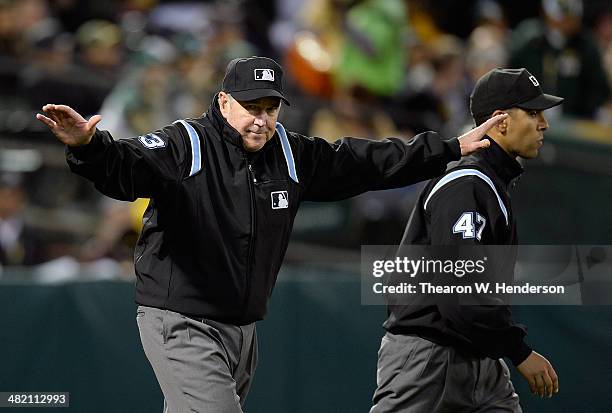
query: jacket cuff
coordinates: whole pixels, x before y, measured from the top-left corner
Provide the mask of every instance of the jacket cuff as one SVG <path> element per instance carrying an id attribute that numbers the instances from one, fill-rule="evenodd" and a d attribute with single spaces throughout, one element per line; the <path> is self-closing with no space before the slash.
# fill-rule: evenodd
<path id="1" fill-rule="evenodd" d="M 105 133 L 104 131 L 96 130 L 89 143 L 85 145 L 77 146 L 66 146 L 66 153 L 71 154 L 78 159 L 85 159 L 90 158 L 96 154 L 100 153 L 103 150 L 104 144 L 103 140 Z"/>
<path id="2" fill-rule="evenodd" d="M 531 354 L 532 350 L 527 344 L 522 341 L 521 340 L 521 344 L 519 348 L 514 352 L 507 357 L 510 359 L 514 366 L 518 366 L 520 364 Z"/>
<path id="3" fill-rule="evenodd" d="M 450 161 L 458 160 L 462 157 L 461 152 L 460 145 L 458 139 L 459 138 L 453 138 L 444 142 L 447 148 L 447 150 L 449 154 Z"/>

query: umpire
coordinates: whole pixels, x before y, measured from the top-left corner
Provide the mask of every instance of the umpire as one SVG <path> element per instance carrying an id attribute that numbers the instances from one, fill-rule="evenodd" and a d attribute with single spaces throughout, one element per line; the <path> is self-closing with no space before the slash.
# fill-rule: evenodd
<path id="1" fill-rule="evenodd" d="M 378 357 L 377 387 L 370 413 L 415 412 L 521 412 L 518 395 L 514 391 L 508 368 L 501 357 L 507 357 L 527 380 L 532 392 L 543 397 L 550 397 L 559 390 L 558 376 L 549 361 L 524 343 L 525 328 L 513 322 L 509 307 L 504 305 L 457 305 L 463 301 L 417 295 L 411 303 L 390 301 L 389 316 L 384 325 L 387 332 L 383 338 Z M 478 80 L 471 98 L 471 111 L 477 125 L 492 117 L 506 112 L 509 116 L 489 131 L 491 146 L 452 165 L 442 177 L 433 180 L 424 188 L 411 215 L 401 245 L 456 246 L 464 251 L 474 247 L 496 252 L 488 264 L 500 279 L 500 272 L 513 274 L 518 242 L 515 217 L 510 204 L 510 186 L 524 171 L 515 158 L 534 159 L 543 143 L 543 133 L 549 127 L 542 111 L 562 103 L 562 98 L 544 94 L 537 79 L 525 69 L 493 69 Z"/>
<path id="2" fill-rule="evenodd" d="M 72 171 L 92 181 L 100 192 L 113 198 L 131 201 L 143 196 L 151 199 L 143 218 L 144 225 L 135 252 L 137 320 L 144 351 L 152 366 L 165 398 L 165 412 L 241 412 L 257 362 L 256 321 L 263 319 L 288 243 L 295 215 L 302 201 L 336 201 L 368 191 L 404 186 L 442 174 L 448 162 L 489 145 L 488 140 L 481 141 L 486 131 L 504 118 L 498 117 L 458 138 L 443 142 L 435 132 L 421 133 L 407 144 L 398 139 L 378 141 L 346 138 L 331 144 L 322 139 L 307 137 L 286 130 L 277 120 L 282 102 L 289 105 L 283 91 L 283 70 L 274 60 L 264 57 L 236 58 L 228 64 L 221 90 L 214 98 L 207 112 L 198 118 L 181 120 L 147 135 L 115 141 L 109 132 L 95 129 L 101 118 L 98 114 L 87 120 L 68 106 L 47 104 L 37 116 L 67 148 L 67 161 Z"/>

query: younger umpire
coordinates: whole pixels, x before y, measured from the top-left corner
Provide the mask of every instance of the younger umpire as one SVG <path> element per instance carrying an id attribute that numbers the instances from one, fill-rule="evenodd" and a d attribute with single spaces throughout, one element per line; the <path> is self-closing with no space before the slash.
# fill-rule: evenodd
<path id="1" fill-rule="evenodd" d="M 181 120 L 147 135 L 115 141 L 109 132 L 96 130 L 99 114 L 87 120 L 65 105 L 45 105 L 37 118 L 48 126 L 58 139 L 67 146 L 67 160 L 71 170 L 94 182 L 99 191 L 116 199 L 129 200 L 144 197 L 152 199 L 144 216 L 144 225 L 135 253 L 137 318 L 142 344 L 164 394 L 166 413 L 200 412 L 217 413 L 241 413 L 258 358 L 255 321 L 263 319 L 289 240 L 294 218 L 302 201 L 336 201 L 367 191 L 403 186 L 442 174 L 447 163 L 490 143 L 481 140 L 488 129 L 505 117 L 500 116 L 457 139 L 442 141 L 434 131 L 421 134 L 407 144 L 398 139 L 376 141 L 346 138 L 331 145 L 321 138 L 310 138 L 288 131 L 277 121 L 281 100 L 288 104 L 283 92 L 283 70 L 274 60 L 262 57 L 232 59 L 226 70 L 222 90 L 214 98 L 207 112 L 200 118 Z"/>
<path id="2" fill-rule="evenodd" d="M 432 302 L 432 297 L 416 296 L 410 305 L 389 305 L 389 316 L 384 325 L 387 332 L 382 341 L 378 360 L 377 385 L 370 413 L 408 412 L 413 413 L 446 412 L 521 412 L 519 399 L 510 380 L 509 370 L 501 357 L 507 357 L 527 380 L 532 392 L 544 397 L 559 392 L 558 377 L 548 360 L 531 349 L 523 340 L 526 333 L 524 327 L 513 322 L 509 306 L 460 306 L 439 300 Z M 412 213 L 401 244 L 441 245 L 509 245 L 510 257 L 516 257 L 517 234 L 515 217 L 512 211 L 509 190 L 511 184 L 523 171 L 516 158 L 534 159 L 543 143 L 543 132 L 549 127 L 542 111 L 562 103 L 563 99 L 543 93 L 537 79 L 524 69 L 494 69 L 478 80 L 471 98 L 471 111 L 477 125 L 498 114 L 507 113 L 508 117 L 488 132 L 491 143 L 489 148 L 463 159 L 448 169 L 445 175 L 432 181 L 424 188 Z M 515 258 L 501 266 L 513 271 Z"/>

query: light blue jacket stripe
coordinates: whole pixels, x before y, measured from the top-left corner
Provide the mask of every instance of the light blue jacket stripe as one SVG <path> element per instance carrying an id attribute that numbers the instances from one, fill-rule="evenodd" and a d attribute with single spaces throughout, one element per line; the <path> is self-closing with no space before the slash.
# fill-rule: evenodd
<path id="1" fill-rule="evenodd" d="M 294 160 L 292 152 L 291 146 L 287 137 L 285 129 L 281 123 L 277 122 L 276 125 L 276 130 L 280 138 L 281 143 L 286 162 L 288 167 L 289 175 L 294 182 L 299 183 Z"/>
<path id="2" fill-rule="evenodd" d="M 429 194 L 424 203 L 424 209 L 427 209 L 427 205 L 432 196 L 446 184 L 462 177 L 469 176 L 475 176 L 481 179 L 488 184 L 496 195 L 499 205 L 505 217 L 506 223 L 508 226 L 508 213 L 506 208 L 493 183 L 489 177 L 480 171 L 475 169 L 461 169 L 452 172 L 443 177 L 440 181 L 438 181 Z"/>
<path id="3" fill-rule="evenodd" d="M 191 144 L 191 153 L 192 157 L 191 168 L 189 176 L 192 176 L 196 173 L 201 170 L 201 153 L 200 142 L 199 137 L 195 129 L 187 122 L 183 120 L 178 120 L 173 123 L 180 123 L 186 130 L 189 136 Z"/>

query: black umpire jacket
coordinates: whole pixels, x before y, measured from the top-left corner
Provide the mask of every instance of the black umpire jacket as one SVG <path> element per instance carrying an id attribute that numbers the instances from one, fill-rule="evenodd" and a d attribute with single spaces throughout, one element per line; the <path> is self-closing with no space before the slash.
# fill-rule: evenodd
<path id="1" fill-rule="evenodd" d="M 115 141 L 107 131 L 97 131 L 88 146 L 67 148 L 67 161 L 72 171 L 94 182 L 97 189 L 105 195 L 121 200 L 133 200 L 140 197 L 151 199 L 143 218 L 144 226 L 135 250 L 136 300 L 138 304 L 171 310 L 189 315 L 243 325 L 263 318 L 288 244 L 295 215 L 301 201 L 336 201 L 367 191 L 405 186 L 443 173 L 448 162 L 461 158 L 458 140 L 443 141 L 433 131 L 418 135 L 407 144 L 398 139 L 375 141 L 346 138 L 331 144 L 320 138 L 312 138 L 285 131 L 281 124 L 277 124 L 276 132 L 260 151 L 249 153 L 243 149 L 241 135 L 222 117 L 215 97 L 207 113 L 196 119 L 180 120 L 149 135 Z"/>
<path id="2" fill-rule="evenodd" d="M 443 176 L 429 182 L 420 195 L 412 213 L 402 241 L 402 245 L 415 244 L 441 246 L 506 245 L 502 249 L 496 247 L 497 262 L 488 264 L 496 266 L 493 271 L 505 271 L 512 276 L 516 259 L 517 241 L 516 221 L 512 211 L 509 193 L 510 185 L 523 171 L 518 162 L 507 154 L 493 139 L 489 139 L 492 147 L 461 159 L 458 163 L 452 164 Z M 531 353 L 530 347 L 523 341 L 526 331 L 524 327 L 513 322 L 510 307 L 503 305 L 477 306 L 458 305 L 458 301 L 441 300 L 437 303 L 422 295 L 414 298 L 410 305 L 389 305 L 389 316 L 384 325 L 387 330 L 396 334 L 416 335 L 441 345 L 448 345 L 473 356 L 494 358 L 507 357 L 517 366 Z"/>

